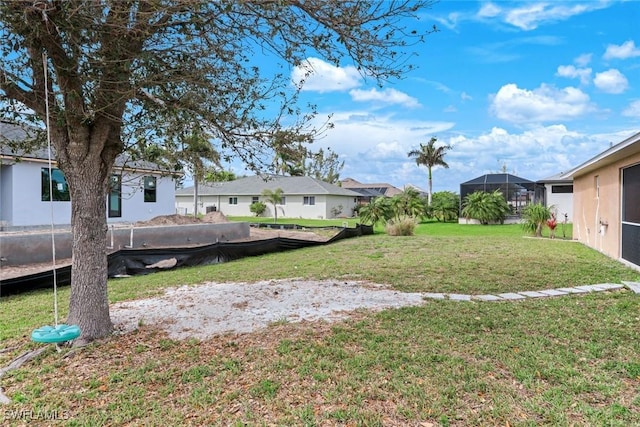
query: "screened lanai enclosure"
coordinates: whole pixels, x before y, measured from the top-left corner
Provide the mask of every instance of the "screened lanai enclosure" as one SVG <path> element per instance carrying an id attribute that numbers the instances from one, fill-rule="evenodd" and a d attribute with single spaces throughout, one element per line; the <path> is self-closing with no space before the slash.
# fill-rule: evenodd
<path id="1" fill-rule="evenodd" d="M 486 174 L 461 184 L 460 187 L 460 208 L 461 210 L 466 196 L 478 191 L 487 192 L 491 193 L 498 189 L 501 192 L 507 203 L 511 208 L 511 214 L 515 216 L 520 216 L 522 209 L 530 203 L 534 203 L 536 199 L 536 183 L 530 180 L 506 173 L 499 173 L 495 174 Z"/>

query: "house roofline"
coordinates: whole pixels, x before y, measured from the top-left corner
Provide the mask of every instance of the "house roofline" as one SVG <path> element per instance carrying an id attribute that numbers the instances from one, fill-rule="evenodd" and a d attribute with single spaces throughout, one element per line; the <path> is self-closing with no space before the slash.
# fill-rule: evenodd
<path id="1" fill-rule="evenodd" d="M 156 175 L 161 175 L 184 176 L 184 172 L 176 171 L 171 171 L 141 167 L 137 167 L 114 165 L 113 171 L 123 171 L 135 173 L 148 173 Z M 11 164 L 15 164 L 19 162 L 28 162 L 44 164 L 48 164 L 49 160 L 44 158 L 24 156 L 14 155 L 0 154 L 0 164 L 6 164 L 4 161 L 7 160 L 11 161 Z M 51 165 L 57 167 L 57 161 L 52 159 L 51 161 Z"/>
<path id="2" fill-rule="evenodd" d="M 572 179 L 576 176 L 582 175 L 594 170 L 612 163 L 625 157 L 629 154 L 628 151 L 635 150 L 640 151 L 640 146 L 634 147 L 635 143 L 640 141 L 640 131 L 619 143 L 602 152 L 578 166 L 560 176 L 561 179 Z"/>

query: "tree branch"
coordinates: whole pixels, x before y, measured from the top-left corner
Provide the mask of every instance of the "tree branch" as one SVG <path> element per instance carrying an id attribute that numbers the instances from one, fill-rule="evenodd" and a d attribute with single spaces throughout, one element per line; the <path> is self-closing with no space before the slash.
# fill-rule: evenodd
<path id="1" fill-rule="evenodd" d="M 46 351 L 49 347 L 41 347 L 41 348 L 23 353 L 22 355 L 13 360 L 10 364 L 3 368 L 0 368 L 0 379 L 8 372 L 20 368 L 21 366 L 37 357 Z M 0 386 L 0 404 L 9 404 L 13 402 L 8 397 L 4 393 Z"/>

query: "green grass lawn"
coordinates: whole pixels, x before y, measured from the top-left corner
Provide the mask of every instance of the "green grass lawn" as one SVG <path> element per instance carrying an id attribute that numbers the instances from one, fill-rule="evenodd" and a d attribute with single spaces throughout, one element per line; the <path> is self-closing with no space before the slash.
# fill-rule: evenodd
<path id="1" fill-rule="evenodd" d="M 67 418 L 54 424 L 73 426 L 120 425 L 300 425 L 409 426 L 413 425 L 488 426 L 625 426 L 640 425 L 640 297 L 626 291 L 498 303 L 480 302 L 430 301 L 419 307 L 357 313 L 348 321 L 337 323 L 282 323 L 252 334 L 222 336 L 207 340 L 175 341 L 146 325 L 126 336 L 116 336 L 82 349 L 68 360 L 54 350 L 0 379 L 0 385 L 15 403 L 0 408 L 1 425 L 24 425 L 24 418 L 15 422 L 6 414 L 59 414 Z M 519 226 L 475 226 L 424 222 L 412 237 L 391 237 L 381 233 L 340 241 L 334 244 L 245 259 L 224 264 L 197 267 L 109 282 L 111 302 L 154 295 L 166 287 L 215 281 L 255 281 L 273 278 L 357 279 L 386 284 L 400 291 L 479 294 L 542 289 L 626 280 L 640 281 L 639 273 L 580 244 L 566 239 L 536 239 L 525 236 Z M 0 350 L 0 368 L 26 349 L 38 347 L 28 341 L 29 331 L 52 320 L 52 292 L 41 291 L 0 299 Z M 63 316 L 68 302 L 68 289 L 62 288 L 59 297 Z M 52 425 L 51 420 L 29 419 L 29 425 Z"/>

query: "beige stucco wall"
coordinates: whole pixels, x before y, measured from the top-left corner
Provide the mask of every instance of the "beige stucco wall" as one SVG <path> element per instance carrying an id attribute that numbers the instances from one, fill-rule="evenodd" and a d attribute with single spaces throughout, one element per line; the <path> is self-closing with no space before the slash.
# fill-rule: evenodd
<path id="1" fill-rule="evenodd" d="M 640 163 L 640 152 L 615 162 L 579 176 L 574 176 L 574 192 L 573 235 L 575 239 L 615 259 L 621 258 L 621 170 L 625 167 Z M 596 177 L 598 177 L 599 187 L 599 198 L 596 194 Z"/>

